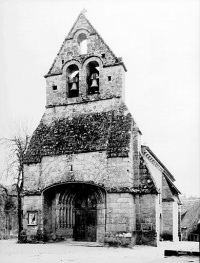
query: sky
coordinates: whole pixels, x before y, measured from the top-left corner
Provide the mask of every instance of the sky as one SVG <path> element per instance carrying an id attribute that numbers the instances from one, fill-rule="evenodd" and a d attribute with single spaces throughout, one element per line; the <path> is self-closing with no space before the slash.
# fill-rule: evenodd
<path id="1" fill-rule="evenodd" d="M 36 128 L 45 110 L 45 99 L 46 85 L 44 76 L 51 66 L 64 40 L 74 23 L 83 8 L 87 9 L 86 16 L 116 56 L 122 57 L 127 70 L 125 78 L 125 85 L 126 103 L 142 133 L 142 142 L 150 148 L 174 176 L 176 180 L 175 184 L 182 193 L 188 196 L 200 196 L 199 179 L 200 172 L 199 163 L 199 71 L 199 1 L 195 0 L 99 0 L 92 1 L 88 0 L 33 0 L 0 0 L 0 121 L 0 137 L 9 136 L 10 124 L 13 120 L 26 120 L 31 123 L 32 131 Z M 4 151 L 0 148 L 0 173 L 4 165 Z"/>

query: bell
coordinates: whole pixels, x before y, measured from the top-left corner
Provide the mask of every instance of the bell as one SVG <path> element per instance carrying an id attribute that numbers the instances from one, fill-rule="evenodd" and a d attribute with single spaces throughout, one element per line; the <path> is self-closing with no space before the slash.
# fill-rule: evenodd
<path id="1" fill-rule="evenodd" d="M 77 85 L 77 83 L 75 82 L 72 83 L 72 88 L 70 89 L 71 91 L 74 90 L 74 91 L 78 90 Z"/>
<path id="2" fill-rule="evenodd" d="M 89 87 L 93 88 L 97 88 L 98 86 L 97 80 L 95 79 L 93 79 L 92 82 L 91 86 Z"/>

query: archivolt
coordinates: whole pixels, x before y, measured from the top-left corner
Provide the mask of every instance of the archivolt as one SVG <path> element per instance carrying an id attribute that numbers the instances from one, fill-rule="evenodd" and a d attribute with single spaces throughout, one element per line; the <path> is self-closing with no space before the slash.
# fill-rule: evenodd
<path id="1" fill-rule="evenodd" d="M 98 204 L 104 203 L 105 195 L 105 191 L 99 187 L 98 186 L 81 183 L 72 183 L 65 186 L 67 186 L 68 187 L 64 187 L 60 193 L 57 205 L 57 213 L 58 217 L 57 220 L 57 224 L 58 228 L 72 228 L 74 225 L 75 220 L 74 215 L 75 205 L 77 200 L 81 198 L 81 196 L 86 197 L 93 196 L 97 205 L 97 210 L 98 208 Z"/>

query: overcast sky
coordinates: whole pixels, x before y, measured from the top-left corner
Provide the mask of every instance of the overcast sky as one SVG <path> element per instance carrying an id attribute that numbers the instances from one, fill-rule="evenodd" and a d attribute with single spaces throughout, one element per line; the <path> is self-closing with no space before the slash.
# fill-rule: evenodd
<path id="1" fill-rule="evenodd" d="M 199 0 L 189 0 L 105 0 L 86 1 L 70 0 L 61 1 L 51 0 L 1 0 L 0 5 L 0 121 L 0 136 L 7 135 L 11 119 L 31 119 L 33 130 L 37 126 L 45 110 L 45 81 L 43 77 L 48 71 L 64 39 L 83 8 L 87 10 L 86 16 L 116 56 L 122 57 L 127 68 L 125 84 L 126 102 L 129 109 L 143 134 L 142 140 L 157 156 L 174 176 L 176 180 L 176 185 L 183 194 L 190 195 L 199 195 L 199 59 Z M 3 166 L 3 156 L 1 155 L 1 166 Z"/>

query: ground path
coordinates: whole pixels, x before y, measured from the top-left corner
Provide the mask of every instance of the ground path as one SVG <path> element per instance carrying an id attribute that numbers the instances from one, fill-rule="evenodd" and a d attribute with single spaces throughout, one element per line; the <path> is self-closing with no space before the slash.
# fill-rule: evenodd
<path id="1" fill-rule="evenodd" d="M 38 244 L 19 244 L 14 240 L 0 240 L 0 262 L 3 263 L 69 263 L 67 262 L 76 263 L 124 263 L 173 263 L 175 262 L 180 263 L 191 262 L 198 263 L 200 258 L 191 256 L 189 257 L 184 256 L 182 257 L 170 257 L 164 258 L 164 249 L 169 249 L 176 248 L 180 250 L 181 248 L 190 251 L 194 250 L 198 251 L 198 242 L 179 242 L 175 243 L 171 242 L 162 242 L 159 247 L 137 246 L 131 249 L 132 248 L 95 247 L 77 246 L 69 245 L 66 241 L 54 243 Z"/>

